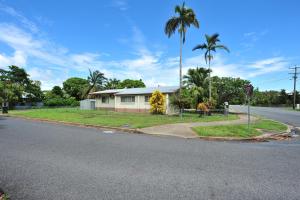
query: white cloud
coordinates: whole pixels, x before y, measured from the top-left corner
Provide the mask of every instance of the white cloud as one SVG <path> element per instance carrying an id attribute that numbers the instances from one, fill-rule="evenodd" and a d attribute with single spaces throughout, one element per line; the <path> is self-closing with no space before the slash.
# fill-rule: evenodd
<path id="1" fill-rule="evenodd" d="M 119 9 L 121 11 L 125 11 L 129 9 L 129 5 L 128 5 L 127 1 L 123 0 L 113 0 L 109 6 L 109 7 L 113 7 Z"/>
<path id="2" fill-rule="evenodd" d="M 32 79 L 41 80 L 43 89 L 49 89 L 55 85 L 61 85 L 63 81 L 69 77 L 72 72 L 86 76 L 89 68 L 102 71 L 109 78 L 113 78 L 124 79 L 128 78 L 133 79 L 143 79 L 147 86 L 168 85 L 178 85 L 179 67 L 179 58 L 177 55 L 173 56 L 166 56 L 161 50 L 153 51 L 147 43 L 147 39 L 141 30 L 136 26 L 132 25 L 132 38 L 122 39 L 127 42 L 122 44 L 129 47 L 128 51 L 132 52 L 130 56 L 126 59 L 114 59 L 112 55 L 108 55 L 104 53 L 84 52 L 75 54 L 66 48 L 44 38 L 39 37 L 38 28 L 30 28 L 27 30 L 14 24 L 4 23 L 0 23 L 0 44 L 3 43 L 9 46 L 14 52 L 10 55 L 0 52 L 0 67 L 5 67 L 9 65 L 17 65 L 26 68 Z M 280 56 L 268 58 L 251 62 L 229 62 L 220 54 L 216 54 L 212 63 L 211 67 L 213 71 L 213 75 L 238 77 L 245 78 L 251 78 L 265 74 L 285 70 L 289 64 L 289 59 Z M 189 68 L 207 66 L 202 55 L 187 57 L 183 58 L 183 73 L 185 74 Z M 16 17 L 29 27 L 31 23 L 18 15 L 16 11 L 7 9 L 6 12 Z M 245 37 L 253 37 L 256 33 L 252 32 L 250 33 L 245 33 Z M 260 35 L 267 34 L 261 32 Z M 119 6 L 123 5 L 119 2 Z M 106 55 L 106 59 L 102 58 Z"/>
<path id="3" fill-rule="evenodd" d="M 22 23 L 23 26 L 27 28 L 31 31 L 35 33 L 39 31 L 39 30 L 36 25 L 36 24 L 31 21 L 24 16 L 20 13 L 18 12 L 13 8 L 5 5 L 1 3 L 0 4 L 0 10 L 15 18 Z"/>

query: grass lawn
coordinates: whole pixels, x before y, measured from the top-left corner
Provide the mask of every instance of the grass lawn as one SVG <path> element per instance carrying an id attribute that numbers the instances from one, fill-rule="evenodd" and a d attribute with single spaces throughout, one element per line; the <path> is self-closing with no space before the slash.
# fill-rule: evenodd
<path id="1" fill-rule="evenodd" d="M 13 116 L 21 116 L 26 117 L 52 120 L 68 122 L 74 122 L 83 124 L 96 125 L 108 126 L 113 127 L 118 127 L 127 126 L 131 128 L 140 128 L 158 125 L 174 123 L 189 122 L 207 122 L 214 121 L 233 120 L 238 119 L 238 115 L 230 115 L 227 117 L 223 115 L 216 115 L 201 117 L 198 116 L 198 114 L 190 114 L 188 113 L 184 114 L 181 120 L 179 116 L 157 115 L 145 114 L 137 113 L 126 113 L 110 111 L 102 110 L 93 110 L 91 111 L 81 110 L 78 108 L 51 108 L 49 109 L 36 109 L 20 111 L 10 111 L 9 114 Z"/>
<path id="2" fill-rule="evenodd" d="M 223 137 L 238 137 L 245 138 L 250 137 L 257 136 L 261 134 L 262 133 L 256 129 L 260 129 L 268 131 L 285 131 L 287 128 L 287 126 L 279 122 L 274 121 L 272 120 L 262 119 L 250 125 L 250 133 L 248 130 L 248 126 L 246 125 L 227 125 L 217 126 L 201 127 L 197 127 L 193 128 L 198 134 L 200 136 L 204 136 Z"/>

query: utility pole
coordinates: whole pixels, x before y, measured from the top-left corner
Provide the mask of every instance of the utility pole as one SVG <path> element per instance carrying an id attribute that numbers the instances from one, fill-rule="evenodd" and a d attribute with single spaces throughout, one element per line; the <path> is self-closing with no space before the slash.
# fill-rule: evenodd
<path id="1" fill-rule="evenodd" d="M 293 108 L 295 111 L 296 103 L 296 87 L 297 77 L 298 79 L 297 75 L 300 73 L 296 71 L 298 70 L 296 69 L 300 68 L 300 67 L 294 66 L 296 67 L 289 68 L 295 71 L 292 73 L 288 73 L 293 75 L 292 77 L 294 80 L 294 85 L 293 96 L 294 94 L 293 99 Z"/>

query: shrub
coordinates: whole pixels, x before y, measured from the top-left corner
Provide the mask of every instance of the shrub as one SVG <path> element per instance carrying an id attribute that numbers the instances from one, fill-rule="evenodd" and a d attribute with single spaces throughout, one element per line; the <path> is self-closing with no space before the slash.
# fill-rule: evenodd
<path id="1" fill-rule="evenodd" d="M 154 91 L 152 94 L 150 99 L 149 102 L 151 106 L 150 111 L 153 114 L 164 114 L 165 112 L 165 96 L 159 91 Z"/>
<path id="2" fill-rule="evenodd" d="M 209 112 L 209 110 L 206 104 L 202 102 L 203 103 L 199 103 L 197 107 L 197 109 L 205 113 L 208 112 Z"/>
<path id="3" fill-rule="evenodd" d="M 71 107 L 79 106 L 79 102 L 73 97 L 67 98 L 55 97 L 53 98 L 47 99 L 44 101 L 44 105 L 47 106 L 53 107 L 58 106 L 73 106 Z"/>

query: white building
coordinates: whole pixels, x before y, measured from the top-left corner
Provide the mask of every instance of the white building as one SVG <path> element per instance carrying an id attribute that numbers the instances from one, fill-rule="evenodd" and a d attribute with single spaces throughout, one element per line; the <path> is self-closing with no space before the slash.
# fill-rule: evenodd
<path id="1" fill-rule="evenodd" d="M 161 87 L 143 88 L 116 89 L 107 90 L 90 93 L 91 98 L 96 99 L 96 109 L 109 109 L 121 112 L 149 112 L 150 108 L 149 100 L 153 92 L 157 90 L 164 94 L 166 98 L 166 114 L 173 114 L 175 111 L 174 107 L 171 106 L 170 101 L 170 96 L 178 91 L 180 87 L 169 86 L 165 87 L 159 86 Z"/>

